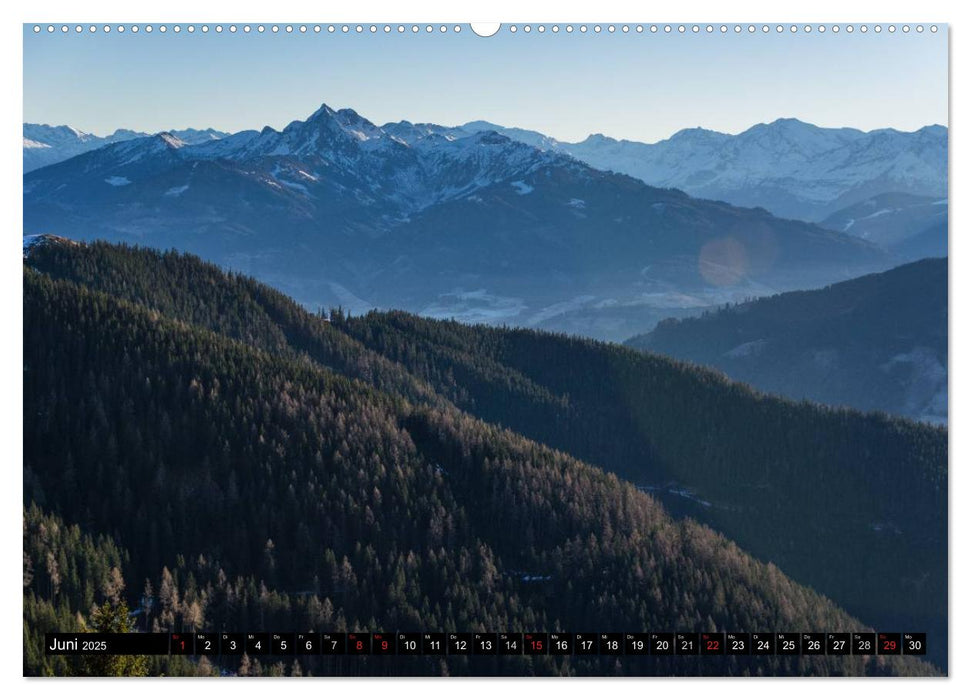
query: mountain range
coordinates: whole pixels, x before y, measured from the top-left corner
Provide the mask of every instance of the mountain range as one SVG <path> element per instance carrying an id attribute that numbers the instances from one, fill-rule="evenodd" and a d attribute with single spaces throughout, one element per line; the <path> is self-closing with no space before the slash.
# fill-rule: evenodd
<path id="1" fill-rule="evenodd" d="M 141 629 L 512 630 L 920 630 L 928 633 L 928 662 L 905 656 L 588 657 L 300 658 L 314 675 L 681 675 L 931 675 L 947 664 L 947 430 L 906 420 L 765 396 L 709 370 L 624 347 L 530 330 L 465 325 L 402 313 L 315 315 L 268 286 L 185 254 L 40 236 L 24 243 L 24 665 L 27 674 L 85 672 L 68 658 L 43 656 L 43 632 L 93 623 L 89 612 L 147 600 L 132 618 Z M 149 672 L 171 675 L 261 672 L 250 663 L 151 657 Z M 292 659 L 263 658 L 262 673 L 298 673 Z"/>
<path id="2" fill-rule="evenodd" d="M 841 209 L 878 195 L 892 193 L 947 198 L 947 128 L 939 125 L 927 126 L 911 133 L 885 128 L 867 132 L 850 128 L 823 128 L 790 117 L 756 125 L 736 135 L 699 128 L 683 129 L 668 139 L 651 144 L 615 139 L 597 133 L 578 143 L 561 142 L 541 133 L 475 121 L 465 126 L 465 130 L 491 129 L 543 149 L 567 153 L 599 169 L 626 173 L 656 187 L 674 187 L 697 197 L 723 200 L 739 206 L 763 207 L 780 217 L 819 221 Z"/>
<path id="3" fill-rule="evenodd" d="M 563 152 L 593 167 L 629 175 L 653 186 L 679 189 L 695 197 L 723 200 L 741 206 L 764 208 L 781 217 L 820 222 L 840 210 L 872 198 L 892 194 L 940 199 L 947 197 L 947 127 L 931 125 L 910 133 L 887 128 L 867 132 L 850 128 L 824 128 L 792 118 L 782 118 L 769 123 L 758 124 L 736 135 L 700 128 L 683 129 L 667 139 L 652 144 L 594 134 L 579 142 L 563 142 L 542 133 L 479 120 L 451 128 L 430 124 L 386 124 L 383 129 L 428 135 L 437 134 L 454 139 L 482 132 L 493 131 L 545 151 Z M 25 172 L 113 142 L 150 135 L 121 128 L 107 137 L 96 137 L 65 126 L 57 127 L 24 123 L 24 154 Z M 187 143 L 197 143 L 230 135 L 210 129 L 198 131 L 192 129 L 169 132 Z"/>
<path id="4" fill-rule="evenodd" d="M 851 406 L 861 410 L 878 410 L 936 423 L 947 423 L 948 349 L 948 267 L 946 258 L 924 260 L 816 290 L 791 292 L 731 306 L 693 318 L 665 320 L 649 333 L 628 340 L 630 346 L 719 369 L 732 378 L 768 392 L 835 405 Z"/>
<path id="5" fill-rule="evenodd" d="M 65 125 L 55 126 L 41 124 L 23 123 L 23 169 L 25 173 L 113 143 L 150 136 L 149 133 L 134 131 L 127 129 L 119 129 L 104 137 L 94 135 Z M 227 133 L 211 129 L 198 130 L 190 129 L 170 131 L 174 136 L 187 143 L 199 143 L 228 136 Z"/>
<path id="6" fill-rule="evenodd" d="M 401 308 L 434 317 L 506 323 L 570 331 L 586 325 L 587 334 L 610 339 L 625 339 L 655 321 L 717 304 L 792 289 L 814 287 L 893 266 L 895 254 L 860 238 L 799 221 L 778 218 L 761 208 L 745 208 L 692 197 L 679 190 L 654 187 L 627 175 L 597 169 L 553 147 L 545 150 L 493 131 L 400 122 L 379 127 L 349 109 L 335 111 L 324 105 L 306 120 L 293 122 L 281 131 L 268 128 L 192 143 L 168 133 L 116 142 L 24 175 L 24 231 L 143 243 L 186 250 L 273 284 L 311 308 L 338 305 L 359 313 L 370 308 Z"/>

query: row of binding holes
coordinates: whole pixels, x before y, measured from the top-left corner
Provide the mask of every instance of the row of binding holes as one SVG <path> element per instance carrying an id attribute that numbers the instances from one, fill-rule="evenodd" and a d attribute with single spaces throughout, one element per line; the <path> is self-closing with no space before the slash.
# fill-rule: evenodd
<path id="1" fill-rule="evenodd" d="M 458 33 L 462 31 L 460 25 L 385 25 L 227 25 L 199 25 L 174 26 L 130 25 L 104 26 L 62 25 L 33 26 L 33 33 L 49 32 L 76 33 L 116 32 L 120 33 L 157 32 L 192 33 L 224 32 L 289 33 L 386 33 Z M 535 26 L 535 31 L 539 33 L 551 32 L 586 33 L 592 29 L 593 33 L 601 33 L 605 28 L 608 33 L 642 33 L 646 31 L 653 33 L 743 33 L 821 33 L 858 32 L 865 33 L 871 30 L 871 26 L 837 25 L 749 25 L 607 25 L 603 27 L 599 25 L 567 25 Z M 534 29 L 533 25 L 510 25 L 507 30 L 511 33 L 531 33 Z M 883 25 L 872 25 L 872 32 L 879 33 L 883 32 Z M 894 34 L 897 30 L 897 25 L 888 25 L 885 30 Z M 911 30 L 911 25 L 902 25 L 899 30 L 908 34 Z M 912 28 L 918 33 L 924 32 L 924 25 L 917 25 Z M 931 25 L 928 30 L 934 34 L 939 30 L 936 25 Z"/>
<path id="2" fill-rule="evenodd" d="M 561 29 L 567 33 L 577 32 L 584 33 L 601 33 L 605 30 L 609 33 L 642 33 L 646 31 L 653 33 L 716 33 L 747 33 L 754 34 L 758 32 L 767 34 L 771 32 L 782 33 L 786 32 L 795 33 L 824 33 L 828 32 L 837 33 L 841 31 L 852 33 L 857 29 L 854 25 L 846 25 L 842 27 L 838 25 L 764 25 L 605 25 L 566 25 Z M 510 25 L 507 30 L 512 33 L 522 32 L 531 33 L 534 29 L 531 25 Z M 899 29 L 904 33 L 909 33 L 912 29 L 911 25 L 901 25 Z M 538 24 L 534 30 L 540 33 L 546 32 L 548 27 Z M 897 25 L 887 25 L 886 30 L 890 33 L 895 33 L 898 29 Z M 884 28 L 880 25 L 872 25 L 872 32 L 881 33 Z M 561 31 L 560 25 L 553 25 L 548 29 L 556 34 Z M 870 31 L 869 25 L 859 25 L 858 30 L 863 33 Z M 921 34 L 925 29 L 923 25 L 916 25 L 913 29 Z M 939 30 L 935 24 L 928 28 L 933 34 Z"/>
<path id="3" fill-rule="evenodd" d="M 207 25 L 186 25 L 160 26 L 144 25 L 117 26 L 79 25 L 46 25 L 47 33 L 63 32 L 87 33 L 105 32 L 132 33 L 157 31 L 161 33 L 171 32 L 180 33 L 184 31 L 191 34 L 197 31 L 204 33 L 214 32 L 245 33 L 322 33 L 393 33 L 433 33 L 462 32 L 460 25 L 280 25 L 215 25 L 211 27 Z M 45 30 L 41 25 L 33 25 L 33 33 L 39 33 Z"/>

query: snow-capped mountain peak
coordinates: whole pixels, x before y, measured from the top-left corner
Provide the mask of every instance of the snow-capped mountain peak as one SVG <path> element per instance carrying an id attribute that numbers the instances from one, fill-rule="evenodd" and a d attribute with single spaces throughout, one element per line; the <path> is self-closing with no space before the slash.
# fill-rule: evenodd
<path id="1" fill-rule="evenodd" d="M 78 142 L 83 143 L 99 138 L 68 125 L 53 126 L 46 124 L 25 124 L 23 130 L 23 137 L 35 143 L 42 143 L 50 147 L 58 147 Z"/>
<path id="2" fill-rule="evenodd" d="M 593 133 L 587 136 L 582 143 L 588 145 L 594 146 L 606 144 L 613 144 L 619 142 L 616 140 L 598 132 L 599 133 Z"/>
<path id="3" fill-rule="evenodd" d="M 731 138 L 729 135 L 698 126 L 686 128 L 680 130 L 670 137 L 670 141 L 688 143 L 719 142 Z"/>
<path id="4" fill-rule="evenodd" d="M 575 168 L 577 164 L 569 156 L 536 148 L 492 130 L 471 131 L 464 128 L 401 122 L 380 127 L 350 108 L 335 110 L 325 104 L 304 120 L 293 121 L 280 132 L 271 127 L 190 143 L 169 132 L 122 141 L 87 154 L 81 166 L 89 179 L 118 191 L 132 183 L 142 183 L 153 174 L 180 162 L 192 168 L 202 163 L 233 170 L 262 187 L 266 186 L 295 200 L 331 199 L 336 191 L 344 205 L 381 206 L 380 202 L 395 209 L 395 216 L 406 216 L 441 202 L 468 195 L 501 181 L 522 181 L 540 167 L 557 162 Z M 192 190 L 190 184 L 174 177 L 160 186 L 160 196 L 170 199 Z"/>
<path id="5" fill-rule="evenodd" d="M 324 118 L 331 118 L 337 113 L 325 103 L 321 103 L 321 106 L 310 115 L 305 121 L 309 122 Z"/>

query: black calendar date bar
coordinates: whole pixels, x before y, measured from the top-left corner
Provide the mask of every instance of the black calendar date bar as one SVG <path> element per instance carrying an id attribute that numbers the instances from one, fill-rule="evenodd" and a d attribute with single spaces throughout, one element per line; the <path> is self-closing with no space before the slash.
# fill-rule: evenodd
<path id="1" fill-rule="evenodd" d="M 45 634 L 45 654 L 50 655 L 150 655 L 231 656 L 358 655 L 392 656 L 580 655 L 641 656 L 684 655 L 716 656 L 729 655 L 926 655 L 926 633 L 800 633 L 740 632 L 718 633 L 541 633 L 418 633 L 354 632 L 313 633 L 69 633 L 55 632 Z"/>

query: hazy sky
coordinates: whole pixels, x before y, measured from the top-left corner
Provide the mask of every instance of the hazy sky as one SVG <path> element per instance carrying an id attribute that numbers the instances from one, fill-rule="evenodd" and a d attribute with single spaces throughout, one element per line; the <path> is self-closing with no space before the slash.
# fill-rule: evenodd
<path id="1" fill-rule="evenodd" d="M 824 126 L 891 127 L 910 131 L 931 123 L 947 124 L 947 32 L 874 33 L 750 34 L 633 33 L 507 33 L 480 39 L 465 27 L 461 33 L 317 34 L 173 33 L 33 33 L 29 25 L 24 27 L 24 121 L 69 125 L 101 135 L 122 127 L 151 132 L 192 126 L 235 131 L 269 125 L 278 129 L 315 111 L 322 102 L 335 108 L 350 107 L 377 124 L 401 120 L 454 125 L 477 119 L 542 131 L 562 140 L 579 140 L 594 132 L 648 142 L 665 138 L 682 128 L 699 126 L 732 133 L 781 117 L 794 117 Z"/>

